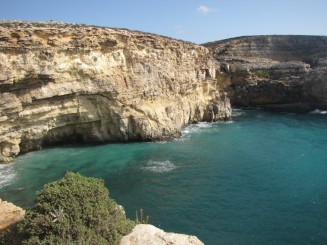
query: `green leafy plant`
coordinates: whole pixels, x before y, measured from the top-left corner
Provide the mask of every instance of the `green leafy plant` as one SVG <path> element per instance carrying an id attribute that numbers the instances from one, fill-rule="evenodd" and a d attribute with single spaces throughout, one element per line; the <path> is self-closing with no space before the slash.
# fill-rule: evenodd
<path id="1" fill-rule="evenodd" d="M 14 227 L 7 231 L 0 240 L 0 244 L 117 244 L 124 235 L 129 234 L 136 223 L 127 219 L 123 209 L 113 199 L 109 198 L 109 191 L 105 188 L 103 180 L 92 178 L 84 177 L 77 173 L 68 172 L 63 178 L 55 182 L 47 184 L 42 191 L 38 193 L 36 206 L 26 214 L 25 218 Z"/>
<path id="2" fill-rule="evenodd" d="M 254 73 L 258 78 L 267 79 L 271 77 L 271 71 L 269 70 L 258 70 L 254 71 Z"/>

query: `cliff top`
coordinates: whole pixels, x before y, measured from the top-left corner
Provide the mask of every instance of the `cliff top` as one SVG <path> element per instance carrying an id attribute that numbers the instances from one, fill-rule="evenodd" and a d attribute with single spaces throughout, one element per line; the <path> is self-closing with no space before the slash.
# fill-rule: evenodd
<path id="1" fill-rule="evenodd" d="M 327 40 L 327 36 L 311 35 L 293 35 L 289 34 L 285 35 L 278 34 L 275 34 L 271 35 L 260 35 L 242 36 L 234 37 L 225 39 L 212 41 L 201 44 L 202 45 L 207 47 L 211 47 L 220 44 L 236 41 L 253 41 L 258 40 L 256 41 L 271 39 L 269 40 L 294 39 L 318 39 Z"/>
<path id="2" fill-rule="evenodd" d="M 121 31 L 125 31 L 133 33 L 141 34 L 142 35 L 147 35 L 182 42 L 187 44 L 198 45 L 192 42 L 191 42 L 162 35 L 160 35 L 153 33 L 146 32 L 135 30 L 131 30 L 126 28 L 122 28 L 110 27 L 94 25 L 75 23 L 70 23 L 51 20 L 47 21 L 31 21 L 33 22 L 18 20 L 0 20 L 0 27 L 6 28 L 27 29 L 62 29 L 66 28 L 79 29 L 88 29 L 92 28 L 99 29 L 103 29 Z"/>
<path id="3" fill-rule="evenodd" d="M 203 46 L 208 47 L 217 59 L 226 57 L 251 58 L 251 57 L 268 59 L 281 62 L 294 61 L 299 61 L 312 64 L 318 59 L 327 57 L 327 36 L 292 35 L 260 35 L 256 36 L 245 36 L 222 40 L 203 44 Z"/>

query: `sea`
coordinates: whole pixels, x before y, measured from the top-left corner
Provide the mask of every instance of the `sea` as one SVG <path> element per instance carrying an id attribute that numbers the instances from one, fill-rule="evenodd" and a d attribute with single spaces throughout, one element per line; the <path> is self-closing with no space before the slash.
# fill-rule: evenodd
<path id="1" fill-rule="evenodd" d="M 234 109 L 231 119 L 224 122 L 200 123 L 188 126 L 183 129 L 181 138 L 166 142 L 111 144 L 97 146 L 73 145 L 66 145 L 23 154 L 12 164 L 0 166 L 0 198 L 4 199 L 24 208 L 32 208 L 37 193 L 45 184 L 62 178 L 67 171 L 79 172 L 83 175 L 102 178 L 109 190 L 110 196 L 125 208 L 127 216 L 134 221 L 137 211 L 143 210 L 144 216 L 149 214 L 149 222 L 165 231 L 195 235 L 207 245 L 240 245 L 327 244 L 327 111 L 316 110 L 307 114 L 274 113 L 261 110 L 248 110 Z"/>

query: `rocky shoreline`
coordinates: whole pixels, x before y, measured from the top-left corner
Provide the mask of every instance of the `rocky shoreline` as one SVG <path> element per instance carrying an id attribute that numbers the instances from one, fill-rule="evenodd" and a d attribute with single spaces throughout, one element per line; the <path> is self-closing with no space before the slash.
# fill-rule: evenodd
<path id="1" fill-rule="evenodd" d="M 51 21 L 45 22 L 0 21 L 0 163 L 12 162 L 18 154 L 40 149 L 45 146 L 60 144 L 70 142 L 96 143 L 164 140 L 179 136 L 182 128 L 187 124 L 208 121 L 227 120 L 231 115 L 231 106 L 248 108 L 257 107 L 279 111 L 307 112 L 317 108 L 327 110 L 327 37 L 309 36 L 259 36 L 234 38 L 206 44 L 202 46 L 149 33 L 102 27 L 70 24 Z M 138 225 L 131 234 L 123 238 L 121 244 L 145 244 L 153 242 L 167 244 L 204 244 L 194 236 L 168 233 L 149 225 Z M 0 199 L 0 231 L 21 220 L 25 214 L 24 210 Z"/>
<path id="2" fill-rule="evenodd" d="M 179 137 L 182 128 L 188 124 L 203 121 L 227 120 L 231 115 L 231 106 L 247 108 L 258 107 L 278 111 L 304 112 L 327 108 L 327 37 L 319 36 L 257 36 L 236 38 L 198 45 L 153 34 L 112 28 L 71 24 L 51 21 L 46 22 L 0 21 L 0 162 L 4 163 L 12 161 L 18 154 L 40 149 L 46 146 L 73 142 L 86 143 L 128 142 L 165 140 Z"/>
<path id="3" fill-rule="evenodd" d="M 327 109 L 327 85 L 326 81 L 327 77 L 327 37 L 321 36 L 279 35 L 274 35 L 270 36 L 257 36 L 241 37 L 204 44 L 204 46 L 208 47 L 216 60 L 220 63 L 220 68 L 223 78 L 229 80 L 224 89 L 228 94 L 233 106 L 246 107 L 259 107 L 277 111 L 306 112 L 311 111 L 318 108 L 323 109 Z"/>
<path id="4" fill-rule="evenodd" d="M 89 143 L 122 142 L 164 140 L 178 137 L 182 128 L 187 124 L 200 121 L 212 121 L 229 119 L 231 112 L 231 106 L 228 98 L 217 83 L 215 60 L 211 58 L 208 49 L 201 46 L 152 34 L 125 30 L 100 27 L 75 25 L 52 22 L 16 22 L 0 22 L 0 109 L 0 162 L 11 162 L 18 154 L 40 149 L 45 146 L 70 142 Z"/>

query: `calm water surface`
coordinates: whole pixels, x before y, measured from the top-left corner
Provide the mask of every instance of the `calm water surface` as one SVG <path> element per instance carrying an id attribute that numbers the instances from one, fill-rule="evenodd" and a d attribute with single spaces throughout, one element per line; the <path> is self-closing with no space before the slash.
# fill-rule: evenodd
<path id="1" fill-rule="evenodd" d="M 23 155 L 12 165 L 0 165 L 0 198 L 7 200 L 26 208 L 33 206 L 36 191 L 41 190 L 44 184 L 61 178 L 67 170 L 77 171 L 84 175 L 103 178 L 113 198 L 125 207 L 128 216 L 134 220 L 136 210 L 142 208 L 150 217 L 150 223 L 169 231 L 196 235 L 208 245 L 223 244 L 327 244 L 327 115 L 322 113 L 314 114 L 276 114 L 259 111 L 249 111 L 235 110 L 231 121 L 220 123 L 201 123 L 185 128 L 181 139 L 170 142 L 126 144 L 113 144 L 87 147 L 69 146 L 48 149 Z"/>

